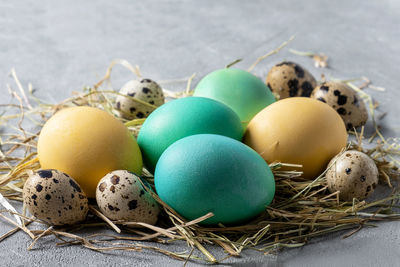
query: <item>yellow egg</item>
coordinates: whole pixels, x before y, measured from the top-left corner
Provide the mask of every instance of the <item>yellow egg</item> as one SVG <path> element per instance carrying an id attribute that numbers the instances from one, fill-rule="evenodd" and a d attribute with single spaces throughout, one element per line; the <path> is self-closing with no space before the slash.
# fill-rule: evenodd
<path id="1" fill-rule="evenodd" d="M 111 115 L 106 112 L 96 108 L 88 107 L 73 107 L 64 109 L 58 112 L 46 122 L 40 133 L 37 147 L 40 164 L 43 169 L 56 169 L 66 173 L 75 178 L 88 197 L 95 197 L 95 193 L 97 184 L 102 177 L 111 171 L 121 169 L 130 171 L 141 175 L 142 165 L 142 157 L 136 141 L 125 126 L 119 121 Z"/>
<path id="2" fill-rule="evenodd" d="M 287 163 L 299 164 L 303 165 L 304 177 L 311 179 L 315 178 L 323 172 L 330 160 L 346 146 L 347 140 L 347 133 L 343 121 L 336 111 L 328 105 L 324 103 L 313 99 L 302 97 L 294 97 L 278 101 L 272 104 L 261 111 L 252 119 L 247 128 L 244 138 L 244 142 L 255 150 L 269 163 L 277 161 Z"/>

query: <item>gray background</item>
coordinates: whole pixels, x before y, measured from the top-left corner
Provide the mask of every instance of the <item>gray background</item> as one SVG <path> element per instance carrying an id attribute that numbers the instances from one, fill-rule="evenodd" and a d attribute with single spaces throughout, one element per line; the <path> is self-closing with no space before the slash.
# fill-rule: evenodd
<path id="1" fill-rule="evenodd" d="M 238 58 L 245 58 L 237 67 L 247 68 L 257 57 L 273 49 L 296 33 L 296 38 L 289 46 L 297 50 L 323 52 L 330 56 L 330 69 L 315 69 L 310 59 L 293 55 L 286 49 L 261 64 L 255 69 L 255 73 L 264 79 L 270 67 L 277 62 L 287 59 L 299 62 L 319 78 L 322 72 L 329 77 L 347 79 L 368 76 L 376 85 L 386 87 L 386 92 L 369 91 L 381 105 L 380 112 L 389 112 L 381 123 L 384 128 L 386 136 L 399 137 L 400 121 L 398 102 L 400 91 L 398 87 L 400 55 L 400 0 L 374 1 L 247 1 L 97 1 L 0 1 L 0 103 L 8 103 L 11 99 L 5 85 L 9 83 L 16 88 L 8 74 L 14 66 L 25 88 L 30 81 L 37 90 L 37 95 L 54 103 L 62 100 L 87 85 L 92 85 L 103 76 L 106 68 L 113 58 L 122 58 L 140 66 L 144 76 L 157 80 L 167 80 L 186 77 L 197 72 L 197 80 L 214 69 L 222 67 Z M 245 250 L 241 259 L 228 259 L 226 263 L 235 266 L 247 265 L 312 266 L 398 266 L 400 261 L 400 234 L 398 222 L 381 223 L 378 228 L 366 229 L 347 239 L 343 239 L 338 235 L 315 239 L 306 247 L 284 251 L 277 255 L 264 255 Z M 20 233 L 0 243 L 0 265 L 10 265 L 53 266 L 58 263 L 64 266 L 76 265 L 99 266 L 103 265 L 138 266 L 173 266 L 181 263 L 151 252 L 145 253 L 129 253 L 113 252 L 102 254 L 78 247 L 55 248 L 51 237 L 38 243 L 36 250 L 29 252 L 25 249 L 30 243 L 26 236 Z M 117 66 L 112 81 L 115 88 L 133 77 L 131 73 Z M 0 234 L 10 230 L 11 226 L 1 222 Z M 182 251 L 188 248 L 182 246 L 169 246 L 171 250 Z M 186 87 L 182 84 L 168 85 L 177 90 Z M 213 251 L 219 257 L 223 257 L 220 250 Z"/>

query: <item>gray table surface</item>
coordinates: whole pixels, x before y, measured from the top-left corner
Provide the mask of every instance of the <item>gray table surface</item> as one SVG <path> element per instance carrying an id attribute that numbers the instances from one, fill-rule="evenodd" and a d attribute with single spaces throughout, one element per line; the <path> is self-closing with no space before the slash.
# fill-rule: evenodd
<path id="1" fill-rule="evenodd" d="M 323 73 L 329 77 L 347 79 L 366 76 L 379 86 L 386 87 L 386 92 L 369 91 L 381 105 L 380 112 L 389 112 L 381 123 L 386 136 L 399 137 L 400 127 L 399 104 L 400 91 L 398 86 L 400 55 L 400 0 L 368 1 L 261 1 L 126 1 L 36 1 L 32 0 L 14 1 L 1 0 L 0 5 L 0 103 L 8 103 L 11 99 L 6 88 L 7 83 L 14 85 L 8 74 L 11 68 L 15 68 L 23 85 L 32 83 L 39 96 L 55 103 L 71 95 L 72 91 L 81 90 L 83 86 L 92 84 L 99 80 L 112 59 L 122 58 L 140 66 L 144 76 L 157 80 L 165 80 L 187 77 L 193 73 L 197 74 L 195 81 L 212 70 L 222 67 L 238 58 L 245 59 L 236 66 L 246 68 L 259 56 L 273 49 L 296 33 L 296 38 L 289 46 L 297 50 L 323 52 L 330 56 L 330 69 L 315 69 L 310 59 L 293 55 L 286 49 L 259 65 L 254 72 L 264 78 L 272 65 L 284 59 L 299 62 L 318 77 Z M 400 226 L 398 222 L 380 223 L 378 228 L 366 229 L 345 240 L 337 235 L 314 239 L 305 247 L 283 251 L 276 255 L 264 255 L 251 251 L 245 251 L 242 258 L 225 260 L 225 264 L 235 266 L 400 266 Z M 20 266 L 174 266 L 182 263 L 152 252 L 118 252 L 98 253 L 76 246 L 55 248 L 53 238 L 46 238 L 39 242 L 36 250 L 28 252 L 29 239 L 21 232 L 0 243 L 0 266 Z M 133 77 L 127 70 L 117 67 L 112 81 L 115 88 Z M 184 243 L 167 247 L 176 251 L 188 250 Z M 6 223 L 0 222 L 0 235 L 12 228 Z M 224 257 L 221 250 L 210 248 L 218 258 Z M 169 89 L 184 89 L 185 84 L 176 84 Z M 191 261 L 188 266 L 196 265 Z"/>

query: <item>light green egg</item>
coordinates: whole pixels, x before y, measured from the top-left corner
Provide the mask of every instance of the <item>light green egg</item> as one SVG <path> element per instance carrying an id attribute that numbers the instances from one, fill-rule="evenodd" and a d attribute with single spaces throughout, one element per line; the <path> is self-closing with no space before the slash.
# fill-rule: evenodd
<path id="1" fill-rule="evenodd" d="M 222 102 L 234 110 L 238 115 L 244 127 L 248 124 L 251 119 L 261 110 L 275 101 L 275 98 L 270 90 L 259 78 L 248 72 L 240 69 L 232 68 L 225 68 L 213 72 L 205 76 L 198 84 L 194 92 L 194 96 L 207 97 Z"/>

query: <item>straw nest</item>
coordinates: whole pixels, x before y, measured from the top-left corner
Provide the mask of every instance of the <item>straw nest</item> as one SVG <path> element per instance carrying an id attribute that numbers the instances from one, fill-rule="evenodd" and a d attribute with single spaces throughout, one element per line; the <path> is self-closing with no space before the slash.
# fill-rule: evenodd
<path id="1" fill-rule="evenodd" d="M 27 249 L 32 249 L 41 237 L 53 235 L 58 245 L 79 245 L 96 251 L 123 250 L 131 251 L 152 250 L 183 261 L 194 260 L 203 260 L 210 263 L 219 263 L 228 257 L 239 256 L 244 249 L 252 249 L 266 254 L 275 252 L 282 248 L 291 248 L 303 246 L 313 237 L 344 230 L 343 237 L 348 237 L 365 227 L 375 226 L 375 222 L 400 219 L 399 206 L 400 194 L 396 188 L 400 163 L 397 158 L 400 153 L 399 140 L 392 138 L 385 139 L 381 132 L 375 111 L 378 105 L 363 89 L 368 87 L 383 92 L 383 88 L 373 87 L 368 79 L 344 81 L 358 92 L 369 107 L 374 133 L 366 139 L 363 129 L 349 132 L 353 137 L 347 148 L 362 151 L 370 156 L 376 163 L 380 174 L 381 194 L 373 200 L 344 202 L 339 201 L 337 192 L 329 193 L 324 173 L 312 180 L 302 179 L 301 172 L 291 171 L 280 171 L 281 163 L 270 164 L 276 179 L 276 195 L 272 204 L 258 217 L 245 225 L 204 227 L 197 223 L 210 217 L 211 213 L 192 221 L 187 221 L 159 199 L 156 194 L 151 193 L 163 208 L 158 224 L 154 226 L 138 222 L 109 221 L 94 205 L 90 206 L 90 213 L 86 222 L 73 226 L 53 227 L 28 215 L 24 210 L 18 211 L 9 203 L 22 202 L 22 189 L 29 172 L 40 168 L 36 152 L 37 139 L 40 129 L 48 118 L 57 111 L 68 106 L 91 106 L 100 108 L 115 115 L 113 99 L 118 95 L 118 91 L 103 89 L 105 81 L 109 81 L 113 66 L 119 64 L 127 68 L 140 77 L 140 70 L 124 60 L 114 60 L 107 70 L 105 77 L 92 87 L 88 87 L 58 104 L 49 104 L 36 97 L 31 85 L 25 91 L 13 69 L 11 73 L 16 89 L 8 86 L 9 93 L 16 99 L 15 104 L 1 105 L 0 130 L 0 203 L 4 206 L 0 213 L 1 220 L 12 224 L 16 227 L 0 237 L 0 242 L 18 231 L 26 233 L 33 241 Z M 179 240 L 187 241 L 188 249 L 184 252 L 172 252 L 161 247 L 156 243 L 167 244 Z M 312 57 L 317 67 L 327 67 L 327 56 L 291 50 L 294 54 Z M 166 97 L 177 98 L 191 95 L 192 76 L 186 80 L 186 89 L 178 93 L 164 90 Z M 91 228 L 97 231 L 99 226 L 112 228 L 116 233 L 111 235 L 99 230 L 96 234 L 77 234 L 77 230 Z M 226 258 L 218 259 L 207 250 L 209 244 L 219 246 L 226 252 Z M 128 121 L 121 119 L 136 136 L 145 119 Z M 269 56 L 278 53 L 292 38 L 276 49 L 260 57 L 249 69 L 250 72 L 263 60 Z M 41 230 L 31 230 L 29 224 L 42 224 Z M 153 177 L 144 170 L 144 176 L 152 185 Z M 194 252 L 195 248 L 202 252 L 201 256 Z M 128 226 L 141 226 L 141 228 L 133 228 Z M 26 124 L 34 127 L 27 129 Z M 183 82 L 177 80 L 169 82 Z"/>

